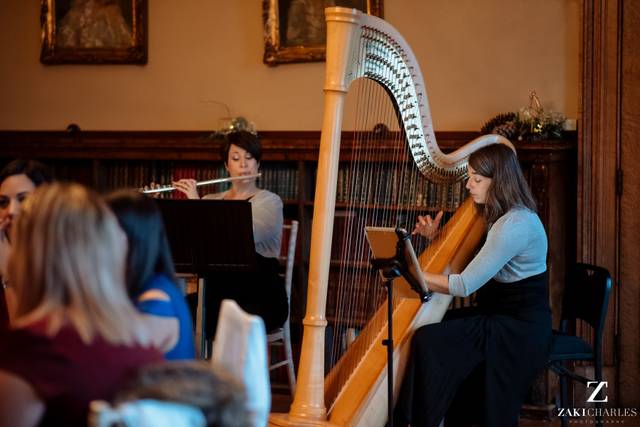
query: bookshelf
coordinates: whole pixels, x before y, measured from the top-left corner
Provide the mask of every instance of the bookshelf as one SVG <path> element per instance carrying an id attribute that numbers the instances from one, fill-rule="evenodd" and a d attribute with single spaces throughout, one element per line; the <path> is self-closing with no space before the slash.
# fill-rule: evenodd
<path id="1" fill-rule="evenodd" d="M 50 166 L 57 178 L 82 182 L 102 192 L 122 186 L 136 188 L 151 182 L 169 182 L 171 178 L 193 177 L 198 180 L 210 179 L 225 175 L 219 153 L 220 143 L 210 138 L 210 132 L 182 131 L 81 131 L 71 132 L 49 131 L 2 131 L 0 135 L 0 162 L 4 164 L 15 157 L 36 158 Z M 546 228 L 549 240 L 550 299 L 556 327 L 558 320 L 566 264 L 575 260 L 576 156 L 574 136 L 568 140 L 516 143 L 520 161 L 539 205 L 540 216 Z M 285 218 L 299 220 L 300 225 L 291 308 L 293 340 L 299 340 L 306 301 L 306 279 L 308 268 L 311 223 L 320 133 L 313 131 L 271 131 L 261 133 L 263 150 L 261 186 L 279 194 L 284 202 Z M 438 143 L 443 151 L 450 151 L 479 136 L 477 132 L 436 132 Z M 411 208 L 423 212 L 430 211 L 438 198 L 461 197 L 452 193 L 419 198 L 419 194 L 436 194 L 424 189 L 413 189 L 407 199 L 414 201 Z M 341 174 L 351 159 L 351 133 L 344 132 L 341 150 Z M 391 160 L 391 144 L 381 138 L 376 156 L 376 161 L 387 162 Z M 347 189 L 338 187 L 337 209 L 344 207 Z M 387 209 L 399 201 L 390 196 L 389 205 L 363 206 L 372 209 Z M 205 192 L 221 191 L 221 188 L 203 188 Z M 340 245 L 339 233 L 335 235 L 333 244 Z M 382 169 L 392 179 L 393 171 Z"/>

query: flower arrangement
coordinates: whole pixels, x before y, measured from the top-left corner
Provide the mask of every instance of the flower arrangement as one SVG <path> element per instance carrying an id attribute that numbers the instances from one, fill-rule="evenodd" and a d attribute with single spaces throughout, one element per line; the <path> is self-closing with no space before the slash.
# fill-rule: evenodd
<path id="1" fill-rule="evenodd" d="M 208 135 L 208 139 L 212 140 L 216 140 L 224 138 L 224 136 L 230 133 L 238 131 L 246 131 L 254 135 L 257 135 L 256 127 L 254 123 L 249 121 L 245 118 L 241 116 L 230 118 L 225 118 L 223 126 L 219 129 L 215 131 Z"/>
<path id="2" fill-rule="evenodd" d="M 230 119 L 223 128 L 217 132 L 225 134 L 238 131 L 246 131 L 255 135 L 258 134 L 254 123 L 250 122 L 245 118 L 241 116 L 239 116 Z"/>
<path id="3" fill-rule="evenodd" d="M 531 91 L 529 106 L 521 108 L 518 112 L 510 112 L 496 115 L 483 126 L 481 130 L 483 134 L 493 133 L 501 135 L 511 140 L 526 141 L 535 141 L 547 139 L 555 139 L 563 137 L 563 130 L 566 119 L 562 113 L 554 112 L 546 112 L 542 107 L 539 99 L 534 91 Z"/>

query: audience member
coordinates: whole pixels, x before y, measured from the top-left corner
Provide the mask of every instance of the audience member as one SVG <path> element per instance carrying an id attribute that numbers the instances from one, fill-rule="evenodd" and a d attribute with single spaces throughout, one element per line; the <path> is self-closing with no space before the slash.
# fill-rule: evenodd
<path id="1" fill-rule="evenodd" d="M 162 355 L 152 347 L 153 340 L 145 322 L 129 301 L 124 284 L 126 237 L 119 227 L 116 218 L 98 195 L 80 185 L 55 183 L 35 190 L 23 206 L 21 214 L 11 230 L 12 250 L 8 265 L 8 277 L 17 294 L 17 307 L 11 330 L 5 331 L 0 338 L 0 426 L 86 426 L 88 403 L 96 399 L 111 399 L 134 368 L 163 359 Z"/>
<path id="2" fill-rule="evenodd" d="M 0 329 L 5 329 L 9 325 L 10 314 L 13 310 L 15 305 L 15 293 L 10 286 L 6 276 L 7 264 L 10 248 L 10 241 L 9 237 L 12 224 L 16 219 L 20 212 L 23 201 L 40 185 L 52 181 L 45 166 L 38 162 L 31 160 L 16 159 L 5 166 L 0 172 L 0 279 L 2 283 L 0 290 Z"/>
<path id="3" fill-rule="evenodd" d="M 177 286 L 171 253 L 165 231 L 161 214 L 154 200 L 134 191 L 121 190 L 113 193 L 106 198 L 107 202 L 115 214 L 128 239 L 128 249 L 126 273 L 126 281 L 129 294 L 139 310 L 150 317 L 155 327 L 156 334 L 165 336 L 169 345 L 165 355 L 168 360 L 185 359 L 193 359 L 195 355 L 195 346 L 193 336 L 193 325 L 189 309 L 182 292 Z"/>

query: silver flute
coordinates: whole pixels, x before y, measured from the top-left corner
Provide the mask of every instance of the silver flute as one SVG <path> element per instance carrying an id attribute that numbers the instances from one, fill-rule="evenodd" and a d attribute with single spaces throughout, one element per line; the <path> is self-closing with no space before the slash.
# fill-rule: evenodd
<path id="1" fill-rule="evenodd" d="M 196 183 L 196 187 L 206 185 L 208 185 L 229 182 L 248 179 L 257 178 L 261 176 L 261 173 L 257 173 L 257 174 L 241 176 L 221 178 L 197 182 Z M 145 194 L 161 193 L 162 192 L 174 191 L 176 188 L 172 186 L 164 186 L 160 188 L 148 189 L 142 189 L 141 192 Z"/>

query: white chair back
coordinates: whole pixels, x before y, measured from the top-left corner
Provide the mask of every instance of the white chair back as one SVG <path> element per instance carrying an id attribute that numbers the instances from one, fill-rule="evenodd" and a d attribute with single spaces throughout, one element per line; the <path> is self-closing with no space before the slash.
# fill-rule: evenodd
<path id="1" fill-rule="evenodd" d="M 292 397 L 295 393 L 296 381 L 292 351 L 290 329 L 290 313 L 282 328 L 272 332 L 266 337 L 271 346 L 279 345 L 283 346 L 284 352 L 284 359 L 278 360 L 272 357 L 271 364 L 269 369 L 274 370 L 282 367 L 286 367 L 290 390 Z M 293 274 L 298 228 L 299 222 L 293 219 L 290 224 L 283 224 L 283 250 L 286 246 L 286 253 L 284 249 L 279 257 L 281 264 L 284 260 L 285 270 L 284 278 L 287 297 L 290 310 L 291 302 L 291 293 Z"/>
<path id="2" fill-rule="evenodd" d="M 290 224 L 285 224 L 283 227 L 284 230 L 288 230 L 288 240 L 286 256 L 285 273 L 285 283 L 287 295 L 290 303 L 293 272 L 294 263 L 295 257 L 295 253 L 297 238 L 298 227 L 299 223 L 295 220 L 292 220 Z"/>
<path id="3" fill-rule="evenodd" d="M 248 410 L 252 413 L 254 427 L 266 427 L 271 404 L 271 395 L 267 354 L 267 345 L 265 329 L 263 320 L 258 316 L 251 315 L 242 310 L 234 300 L 223 300 L 221 306 L 215 338 L 213 345 L 211 360 L 221 366 L 244 385 L 246 390 Z"/>

